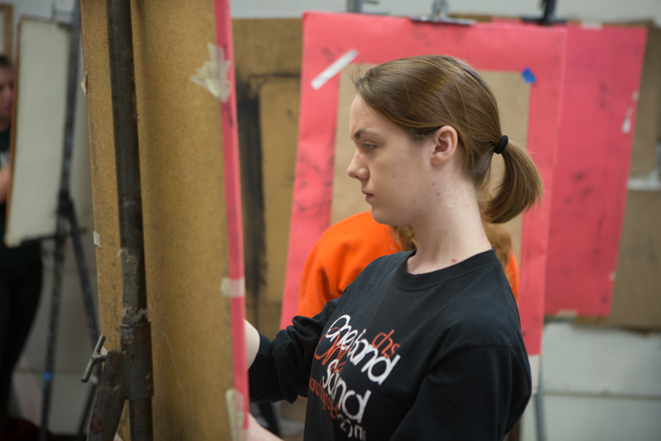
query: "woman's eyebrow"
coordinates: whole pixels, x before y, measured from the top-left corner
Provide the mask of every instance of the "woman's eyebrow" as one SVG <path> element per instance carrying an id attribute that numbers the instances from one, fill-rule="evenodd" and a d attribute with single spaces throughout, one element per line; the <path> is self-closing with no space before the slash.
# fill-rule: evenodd
<path id="1" fill-rule="evenodd" d="M 360 129 L 356 131 L 351 138 L 356 140 L 360 138 L 364 134 L 371 134 L 375 135 L 379 134 L 375 132 L 368 129 Z"/>

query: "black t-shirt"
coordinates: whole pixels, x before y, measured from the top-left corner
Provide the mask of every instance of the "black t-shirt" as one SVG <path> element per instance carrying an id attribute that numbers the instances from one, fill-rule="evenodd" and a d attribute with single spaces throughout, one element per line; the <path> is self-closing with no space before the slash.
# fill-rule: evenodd
<path id="1" fill-rule="evenodd" d="M 406 262 L 412 251 L 379 258 L 367 267 L 339 298 L 329 302 L 321 313 L 313 318 L 295 317 L 292 325 L 278 334 L 272 343 L 262 336 L 258 355 L 249 372 L 251 399 L 257 401 L 286 399 L 293 402 L 298 395 L 308 396 L 305 432 L 305 440 L 488 440 L 501 441 L 522 414 L 531 394 L 530 368 L 521 335 L 518 313 L 509 285 L 494 252 L 487 251 L 447 268 L 416 276 L 406 271 Z"/>
<path id="2" fill-rule="evenodd" d="M 0 203 L 0 266 L 2 267 L 23 264 L 36 263 L 41 261 L 41 254 L 40 245 L 36 243 L 18 247 L 7 248 L 4 243 L 4 237 L 6 225 L 6 202 Z M 9 163 L 10 130 L 0 132 L 0 169 L 7 167 Z"/>

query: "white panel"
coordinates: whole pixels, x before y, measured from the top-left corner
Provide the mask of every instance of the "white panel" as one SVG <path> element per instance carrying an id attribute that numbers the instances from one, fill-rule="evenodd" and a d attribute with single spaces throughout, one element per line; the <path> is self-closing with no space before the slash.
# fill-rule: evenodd
<path id="1" fill-rule="evenodd" d="M 55 23 L 23 19 L 20 24 L 19 35 L 17 83 L 16 137 L 13 162 L 11 193 L 5 242 L 10 246 L 17 246 L 24 240 L 55 234 L 56 214 L 60 177 L 62 168 L 69 47 L 70 33 Z"/>
<path id="2" fill-rule="evenodd" d="M 73 434 L 77 433 L 85 405 L 88 392 L 91 386 L 80 381 L 81 376 L 77 373 L 59 375 L 53 383 L 51 412 L 48 421 L 48 430 L 55 434 Z M 17 394 L 21 416 L 31 421 L 39 426 L 41 421 L 42 393 L 42 375 L 38 372 L 31 372 L 18 369 L 13 376 L 14 387 Z"/>
<path id="3" fill-rule="evenodd" d="M 70 187 L 71 197 L 75 206 L 79 228 L 88 231 L 92 231 L 94 226 L 93 217 L 92 189 L 91 178 L 91 166 L 88 131 L 86 101 L 81 84 L 84 74 L 82 55 L 82 43 L 79 52 L 78 78 L 76 82 L 76 95 L 73 139 Z M 85 254 L 89 264 L 95 260 L 95 254 L 92 247 L 92 252 Z"/>
<path id="4" fill-rule="evenodd" d="M 661 400 L 613 399 L 599 397 L 547 395 L 544 402 L 546 414 L 546 441 L 565 441 L 569 440 L 592 441 L 620 441 L 624 440 L 647 441 L 661 441 Z M 524 422 L 522 437 L 523 441 L 533 441 L 537 439 L 532 415 L 535 406 L 529 406 Z"/>
<path id="5" fill-rule="evenodd" d="M 661 333 L 646 333 L 605 326 L 580 326 L 569 323 L 558 322 L 546 324 L 544 332 L 541 369 L 547 441 L 579 440 L 584 441 L 661 440 Z M 527 441 L 537 441 L 537 433 L 534 398 L 523 417 L 522 440 Z"/>
<path id="6" fill-rule="evenodd" d="M 661 399 L 661 333 L 646 333 L 629 331 L 617 328 L 573 325 L 566 323 L 550 323 L 545 328 L 543 341 L 542 372 L 545 390 L 549 393 L 556 391 L 565 392 L 631 395 Z"/>

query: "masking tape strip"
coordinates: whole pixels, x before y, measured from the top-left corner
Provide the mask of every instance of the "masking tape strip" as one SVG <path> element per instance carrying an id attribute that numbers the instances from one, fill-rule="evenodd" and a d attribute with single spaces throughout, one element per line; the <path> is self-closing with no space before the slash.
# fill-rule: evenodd
<path id="1" fill-rule="evenodd" d="M 630 133 L 632 124 L 631 119 L 633 112 L 633 106 L 631 106 L 627 108 L 622 126 L 622 134 L 626 134 Z"/>
<path id="2" fill-rule="evenodd" d="M 540 355 L 529 355 L 529 363 L 531 371 L 532 394 L 536 394 L 538 392 L 540 367 Z"/>
<path id="3" fill-rule="evenodd" d="M 100 249 L 101 247 L 101 241 L 100 236 L 95 230 L 93 233 L 93 237 L 94 245 L 99 247 Z"/>
<path id="4" fill-rule="evenodd" d="M 575 319 L 578 315 L 578 311 L 576 310 L 558 310 L 555 316 L 556 318 L 567 319 Z"/>
<path id="5" fill-rule="evenodd" d="M 245 297 L 245 279 L 243 278 L 238 279 L 222 278 L 220 289 L 223 297 L 236 298 L 240 298 Z"/>
<path id="6" fill-rule="evenodd" d="M 317 77 L 312 80 L 311 85 L 314 90 L 317 90 L 322 87 L 325 83 L 336 75 L 345 67 L 349 64 L 358 56 L 358 52 L 354 49 L 348 51 L 334 62 L 320 73 Z"/>
<path id="7" fill-rule="evenodd" d="M 661 191 L 661 180 L 658 175 L 659 171 L 658 169 L 654 169 L 650 175 L 646 177 L 630 177 L 627 186 L 628 190 L 643 191 Z"/>
<path id="8" fill-rule="evenodd" d="M 603 26 L 601 22 L 582 21 L 580 24 L 581 28 L 586 29 L 599 30 L 603 28 Z"/>
<path id="9" fill-rule="evenodd" d="M 86 96 L 87 92 L 88 84 L 88 72 L 86 71 L 85 70 L 83 78 L 81 82 L 81 87 L 85 96 Z"/>
<path id="10" fill-rule="evenodd" d="M 229 413 L 230 427 L 233 441 L 243 441 L 244 439 L 245 433 L 243 429 L 243 422 L 245 418 L 244 409 L 243 396 L 235 389 L 233 388 L 226 391 L 225 395 L 227 408 Z"/>
<path id="11" fill-rule="evenodd" d="M 224 50 L 212 43 L 208 43 L 207 48 L 209 55 L 209 60 L 205 61 L 202 68 L 196 70 L 195 74 L 189 78 L 189 80 L 203 87 L 213 95 L 217 99 L 223 102 L 227 102 L 232 90 L 232 84 L 228 79 L 231 63 L 231 61 L 225 59 Z"/>

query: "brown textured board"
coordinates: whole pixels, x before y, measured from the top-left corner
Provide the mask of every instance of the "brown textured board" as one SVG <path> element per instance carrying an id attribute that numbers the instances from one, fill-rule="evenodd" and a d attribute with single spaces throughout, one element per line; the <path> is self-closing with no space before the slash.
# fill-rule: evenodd
<path id="1" fill-rule="evenodd" d="M 654 168 L 656 161 L 656 148 L 657 142 L 661 142 L 661 28 L 649 24 L 647 39 L 636 117 L 635 129 L 630 171 L 632 175 L 648 175 Z"/>
<path id="2" fill-rule="evenodd" d="M 615 276 L 615 281 L 610 319 L 610 323 L 644 329 L 661 329 L 661 228 L 661 191 L 628 191 L 627 202 Z"/>
<path id="3" fill-rule="evenodd" d="M 337 123 L 335 130 L 335 144 L 333 188 L 331 211 L 331 225 L 336 223 L 352 215 L 362 212 L 371 210 L 371 206 L 366 202 L 364 196 L 361 192 L 361 186 L 358 180 L 348 177 L 347 170 L 356 149 L 354 143 L 350 137 L 350 108 L 357 93 L 352 80 L 358 78 L 374 65 L 365 64 L 361 65 L 354 64 L 346 67 L 340 72 L 340 82 L 338 98 Z"/>
<path id="4" fill-rule="evenodd" d="M 370 66 L 366 65 L 350 65 L 341 71 L 336 136 L 336 146 L 334 168 L 333 195 L 331 211 L 331 225 L 351 215 L 370 210 L 370 205 L 365 202 L 358 182 L 348 176 L 346 171 L 355 150 L 355 145 L 350 138 L 349 127 L 349 110 L 355 94 L 352 78 L 356 78 Z M 513 72 L 480 71 L 479 73 L 491 88 L 498 102 L 502 129 L 512 140 L 524 145 L 527 138 L 528 124 L 528 112 L 530 96 L 530 86 L 526 84 L 519 73 Z M 510 233 L 512 240 L 512 248 L 518 261 L 521 262 L 521 248 L 522 214 L 502 226 Z M 500 182 L 503 165 L 499 155 L 494 155 L 493 164 L 492 185 Z"/>
<path id="5" fill-rule="evenodd" d="M 299 106 L 302 32 L 301 19 L 233 19 L 237 87 L 244 215 L 244 232 L 246 263 L 247 317 L 265 335 L 274 337 L 279 328 L 291 208 L 296 151 L 298 136 L 298 112 Z"/>
<path id="6" fill-rule="evenodd" d="M 286 251 L 288 243 L 296 154 L 300 93 L 300 80 L 296 78 L 280 78 L 274 77 L 263 84 L 259 91 L 262 144 L 262 164 L 266 234 L 266 285 L 265 298 L 269 301 L 281 301 L 284 284 L 284 276 L 286 268 Z"/>
<path id="7" fill-rule="evenodd" d="M 188 79 L 209 59 L 207 44 L 217 41 L 213 0 L 190 2 L 152 0 L 132 3 L 137 105 L 138 109 L 148 306 L 152 332 L 154 388 L 153 407 L 154 439 L 231 439 L 224 391 L 233 387 L 229 301 L 220 292 L 221 281 L 228 276 L 227 238 L 225 214 L 222 150 L 219 103 L 207 90 Z M 122 315 L 118 222 L 105 5 L 102 0 L 82 0 L 81 5 L 93 187 L 95 230 L 99 235 L 97 258 L 101 331 L 109 337 L 105 345 L 108 350 L 118 350 L 118 325 Z M 119 434 L 125 440 L 129 438 L 125 421 Z"/>
<path id="8" fill-rule="evenodd" d="M 244 81 L 250 77 L 263 76 L 267 77 L 275 75 L 280 76 L 287 75 L 300 76 L 301 66 L 302 40 L 302 28 L 301 19 L 233 19 L 233 33 L 235 44 L 235 57 L 237 81 Z"/>

